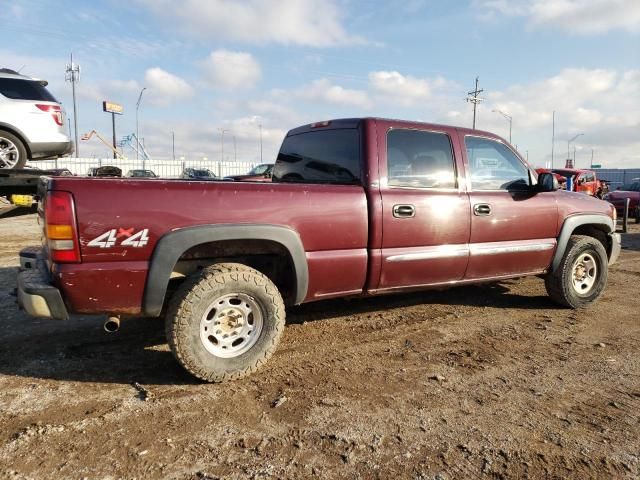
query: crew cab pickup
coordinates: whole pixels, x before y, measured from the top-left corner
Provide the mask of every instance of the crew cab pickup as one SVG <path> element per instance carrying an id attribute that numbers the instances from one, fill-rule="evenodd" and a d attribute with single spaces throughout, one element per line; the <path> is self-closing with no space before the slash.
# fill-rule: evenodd
<path id="1" fill-rule="evenodd" d="M 252 373 L 272 355 L 285 327 L 285 306 L 338 297 L 359 297 L 493 281 L 529 275 L 543 276 L 551 300 L 571 308 L 586 307 L 604 292 L 609 267 L 620 253 L 620 236 L 614 232 L 616 215 L 613 205 L 585 195 L 559 190 L 553 174 L 537 174 L 507 142 L 492 133 L 448 126 L 374 118 L 333 120 L 306 125 L 287 132 L 274 166 L 272 183 L 148 179 L 41 178 L 39 210 L 44 231 L 44 248 L 22 251 L 18 288 L 19 302 L 30 315 L 66 319 L 70 313 L 109 315 L 112 328 L 122 316 L 165 317 L 168 342 L 178 362 L 194 376 L 207 381 L 224 381 Z"/>

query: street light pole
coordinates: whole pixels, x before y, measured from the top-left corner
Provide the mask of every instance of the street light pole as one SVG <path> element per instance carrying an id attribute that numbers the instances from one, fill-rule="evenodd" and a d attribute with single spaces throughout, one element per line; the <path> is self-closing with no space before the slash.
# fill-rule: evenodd
<path id="1" fill-rule="evenodd" d="M 221 133 L 221 162 L 224 162 L 224 134 L 230 131 L 227 129 L 222 128 L 218 128 L 218 129 Z"/>
<path id="2" fill-rule="evenodd" d="M 234 162 L 237 162 L 237 151 L 236 136 L 234 135 L 233 134 L 234 151 Z"/>
<path id="3" fill-rule="evenodd" d="M 138 114 L 139 108 L 142 98 L 143 92 L 147 89 L 144 86 L 140 92 L 136 105 L 136 141 L 137 145 L 136 152 L 136 159 L 140 158 L 139 157 L 140 141 L 139 133 L 138 118 Z"/>
<path id="4" fill-rule="evenodd" d="M 175 133 L 176 132 L 172 131 L 172 153 L 173 159 L 175 162 Z"/>
<path id="5" fill-rule="evenodd" d="M 578 133 L 580 134 L 576 134 L 575 136 L 568 140 L 567 145 L 567 160 L 571 160 L 570 148 L 570 144 L 576 140 L 579 137 L 585 134 L 583 133 Z M 574 168 L 575 166 L 575 155 L 573 160 L 574 162 Z"/>
<path id="6" fill-rule="evenodd" d="M 262 128 L 262 124 L 259 124 L 260 138 L 260 163 L 264 162 L 263 161 L 263 141 Z"/>
<path id="7" fill-rule="evenodd" d="M 492 110 L 492 112 L 497 113 L 501 115 L 509 121 L 509 143 L 511 143 L 512 139 L 512 116 L 509 115 L 499 110 Z"/>

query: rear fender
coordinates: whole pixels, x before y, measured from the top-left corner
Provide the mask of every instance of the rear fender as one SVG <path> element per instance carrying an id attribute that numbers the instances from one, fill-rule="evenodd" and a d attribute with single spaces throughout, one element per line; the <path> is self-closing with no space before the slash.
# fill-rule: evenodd
<path id="1" fill-rule="evenodd" d="M 161 238 L 157 243 L 151 258 L 143 302 L 143 311 L 147 316 L 156 317 L 160 315 L 164 302 L 171 274 L 180 257 L 189 249 L 198 245 L 212 242 L 230 240 L 269 240 L 280 244 L 288 251 L 293 263 L 296 279 L 294 296 L 296 304 L 302 303 L 307 294 L 308 284 L 308 269 L 305 252 L 299 235 L 294 231 L 285 227 L 273 225 L 256 225 L 252 224 L 236 225 L 204 225 L 185 228 L 170 232 Z"/>

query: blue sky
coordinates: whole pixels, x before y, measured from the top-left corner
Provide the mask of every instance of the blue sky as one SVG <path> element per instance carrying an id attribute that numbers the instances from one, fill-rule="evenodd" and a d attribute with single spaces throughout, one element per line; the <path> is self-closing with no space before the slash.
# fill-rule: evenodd
<path id="1" fill-rule="evenodd" d="M 262 124 L 265 161 L 272 161 L 286 131 L 302 123 L 336 117 L 381 116 L 471 126 L 471 106 L 463 100 L 478 75 L 485 100 L 478 111 L 478 127 L 508 137 L 508 122 L 493 110 L 497 109 L 513 116 L 513 141 L 533 165 L 544 165 L 551 157 L 551 111 L 556 110 L 556 164 L 565 162 L 567 139 L 583 132 L 576 144 L 578 166 L 587 166 L 593 148 L 595 161 L 609 167 L 640 166 L 640 1 L 636 0 L 388 0 L 383 2 L 358 0 L 181 0 L 109 0 L 101 2 L 26 0 L 0 0 L 0 64 L 49 81 L 51 90 L 71 114 L 71 87 L 64 82 L 64 69 L 71 51 L 82 69 L 78 92 L 79 131 L 96 130 L 109 137 L 111 129 L 109 116 L 101 112 L 102 99 L 124 104 L 125 114 L 118 118 L 118 137 L 135 131 L 135 104 L 142 86 L 146 88 L 140 111 L 140 132 L 154 158 L 171 157 L 171 132 L 175 132 L 177 158 L 221 158 L 220 129 L 226 129 L 225 160 L 234 159 L 233 136 L 238 161 L 259 161 L 259 128 Z M 81 155 L 110 156 L 98 143 L 80 144 Z"/>

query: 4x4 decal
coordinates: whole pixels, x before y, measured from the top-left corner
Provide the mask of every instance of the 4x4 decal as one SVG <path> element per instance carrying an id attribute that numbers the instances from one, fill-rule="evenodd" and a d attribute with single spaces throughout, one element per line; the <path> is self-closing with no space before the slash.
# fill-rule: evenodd
<path id="1" fill-rule="evenodd" d="M 138 248 L 146 246 L 149 240 L 148 231 L 146 228 L 135 233 L 133 228 L 124 229 L 123 227 L 118 229 L 111 229 L 95 238 L 90 241 L 87 246 L 103 248 L 111 248 L 118 245 L 121 246 Z"/>

